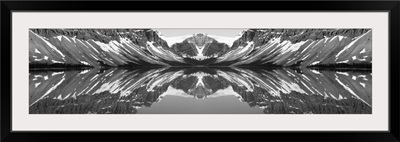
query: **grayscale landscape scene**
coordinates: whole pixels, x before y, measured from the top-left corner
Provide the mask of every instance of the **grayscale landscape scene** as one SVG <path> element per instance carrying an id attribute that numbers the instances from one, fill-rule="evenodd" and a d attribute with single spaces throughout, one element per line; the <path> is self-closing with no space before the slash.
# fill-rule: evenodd
<path id="1" fill-rule="evenodd" d="M 138 28 L 124 29 L 29 29 L 29 36 L 29 114 L 36 114 L 372 114 L 372 29 L 366 29 L 251 29 L 226 29 L 222 28 L 208 29 L 195 28 L 189 29 L 142 29 Z"/>

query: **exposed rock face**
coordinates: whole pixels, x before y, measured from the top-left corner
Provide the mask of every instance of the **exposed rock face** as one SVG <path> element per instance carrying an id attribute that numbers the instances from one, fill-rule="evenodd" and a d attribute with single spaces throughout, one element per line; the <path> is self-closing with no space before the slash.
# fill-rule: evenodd
<path id="1" fill-rule="evenodd" d="M 32 72 L 29 76 L 30 83 L 29 96 L 29 113 L 135 113 L 142 107 L 150 107 L 155 103 L 162 101 L 165 96 L 171 95 L 181 97 L 199 99 L 210 99 L 232 95 L 242 102 L 254 107 L 256 106 L 264 110 L 264 113 L 372 113 L 372 76 L 370 72 L 355 72 L 321 71 L 304 69 L 298 72 L 290 69 L 264 70 L 254 70 L 238 68 L 221 68 L 217 69 L 203 68 L 185 68 L 181 69 L 173 68 L 163 68 L 147 70 L 131 70 L 114 68 L 106 70 L 95 69 L 78 71 L 58 72 Z"/>
<path id="2" fill-rule="evenodd" d="M 216 40 L 211 37 L 210 37 L 205 33 L 197 33 L 193 35 L 193 36 L 186 39 L 180 43 L 176 43 L 172 45 L 173 52 L 188 60 L 185 60 L 187 63 L 196 65 L 197 64 L 211 64 L 215 62 L 211 59 L 213 58 L 215 59 L 223 54 L 227 51 L 229 47 L 228 45 L 224 43 L 220 43 Z"/>
<path id="3" fill-rule="evenodd" d="M 321 65 L 328 65 L 344 63 L 345 64 L 372 64 L 372 31 L 369 29 L 252 29 L 244 32 L 240 38 L 234 42 L 229 52 L 218 58 L 218 62 L 224 62 L 235 65 L 243 65 L 254 64 L 258 65 L 267 64 L 286 66 L 298 65 L 302 66 Z"/>
<path id="4" fill-rule="evenodd" d="M 188 37 L 169 43 L 160 36 L 158 32 L 150 29 L 31 29 L 29 35 L 30 40 L 29 49 L 29 60 L 31 64 L 60 64 L 77 65 L 100 66 L 149 65 L 225 65 L 267 65 L 290 66 L 304 66 L 327 65 L 346 64 L 350 65 L 359 64 L 372 64 L 372 31 L 369 29 L 250 29 L 243 32 L 241 36 L 234 40 L 233 44 L 223 43 L 219 39 L 204 33 L 196 33 L 192 37 Z"/>
<path id="5" fill-rule="evenodd" d="M 155 31 L 148 29 L 129 29 L 125 30 L 117 29 L 81 29 L 77 30 L 61 29 L 32 29 L 29 33 L 30 42 L 29 45 L 29 61 L 33 64 L 66 64 L 79 65 L 81 64 L 93 66 L 109 65 L 107 66 L 136 65 L 144 65 L 148 64 L 157 65 L 168 65 L 172 63 L 183 63 L 183 59 L 170 51 L 165 41 L 161 39 Z"/>
<path id="6" fill-rule="evenodd" d="M 154 30 L 150 29 L 31 29 L 31 31 L 39 35 L 48 39 L 49 38 L 60 36 L 73 37 L 80 40 L 88 40 L 93 39 L 91 40 L 99 41 L 106 44 L 114 40 L 117 41 L 121 39 L 119 38 L 127 38 L 131 40 L 136 44 L 140 46 L 145 46 L 147 41 L 152 41 L 156 42 L 157 45 L 161 45 L 163 46 L 167 45 L 166 41 L 162 40 Z"/>

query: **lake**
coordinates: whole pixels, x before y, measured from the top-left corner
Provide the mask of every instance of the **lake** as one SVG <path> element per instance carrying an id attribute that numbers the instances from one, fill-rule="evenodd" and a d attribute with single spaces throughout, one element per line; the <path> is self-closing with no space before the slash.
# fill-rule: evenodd
<path id="1" fill-rule="evenodd" d="M 321 70 L 305 68 L 268 68 L 264 69 L 254 68 L 212 67 L 192 67 L 188 68 L 171 67 L 167 68 L 96 68 L 76 70 L 29 70 L 29 114 L 36 114 L 372 114 L 372 70 L 367 71 L 355 70 Z"/>

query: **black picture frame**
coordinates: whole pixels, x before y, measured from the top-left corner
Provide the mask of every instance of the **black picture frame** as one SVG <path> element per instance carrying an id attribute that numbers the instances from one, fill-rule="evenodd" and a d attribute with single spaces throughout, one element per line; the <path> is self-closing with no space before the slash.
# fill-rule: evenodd
<path id="1" fill-rule="evenodd" d="M 205 141 L 285 141 L 400 141 L 399 120 L 399 88 L 398 84 L 399 76 L 399 39 L 399 33 L 400 1 L 115 1 L 46 1 L 1 1 L 1 92 L 1 140 L 4 141 L 138 141 Z M 378 131 L 336 131 L 322 132 L 314 131 L 310 132 L 294 131 L 279 132 L 241 131 L 193 131 L 187 132 L 183 131 L 175 132 L 160 131 L 146 132 L 124 132 L 120 131 L 100 132 L 90 132 L 86 131 L 66 132 L 59 131 L 55 132 L 48 131 L 46 132 L 12 131 L 11 126 L 11 98 L 12 94 L 11 87 L 12 78 L 11 57 L 12 13 L 14 11 L 82 11 L 87 12 L 106 11 L 217 11 L 288 11 L 292 12 L 301 11 L 310 11 L 314 12 L 329 11 L 385 11 L 389 12 L 389 94 L 390 101 L 389 124 L 389 131 L 382 132 Z M 140 6 L 131 7 L 132 5 L 144 5 Z"/>

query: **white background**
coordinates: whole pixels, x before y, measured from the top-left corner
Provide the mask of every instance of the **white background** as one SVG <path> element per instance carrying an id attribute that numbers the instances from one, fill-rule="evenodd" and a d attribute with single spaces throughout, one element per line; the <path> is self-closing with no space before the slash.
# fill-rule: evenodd
<path id="1" fill-rule="evenodd" d="M 184 12 L 180 13 L 156 12 L 93 13 L 63 12 L 12 12 L 12 69 L 13 73 L 12 80 L 12 127 L 13 131 L 30 130 L 38 131 L 55 130 L 71 131 L 82 130 L 102 131 L 107 130 L 129 131 L 174 130 L 222 130 L 233 131 L 237 130 L 270 131 L 302 130 L 309 131 L 343 131 L 353 131 L 388 130 L 388 12 L 338 12 L 334 13 L 320 12 L 313 13 L 285 12 L 280 13 L 272 12 L 247 12 L 241 13 L 237 12 L 215 13 L 211 12 L 195 13 Z M 341 115 L 332 114 L 328 115 L 301 115 L 294 114 L 276 115 L 272 114 L 250 115 L 219 115 L 215 114 L 205 115 L 196 114 L 192 115 L 184 114 L 164 115 L 151 114 L 121 115 L 114 114 L 98 115 L 59 115 L 55 114 L 49 115 L 42 114 L 36 115 L 29 114 L 28 109 L 28 87 L 29 83 L 28 78 L 28 28 L 372 28 L 373 46 L 373 85 L 372 106 L 373 114 L 363 114 Z"/>

